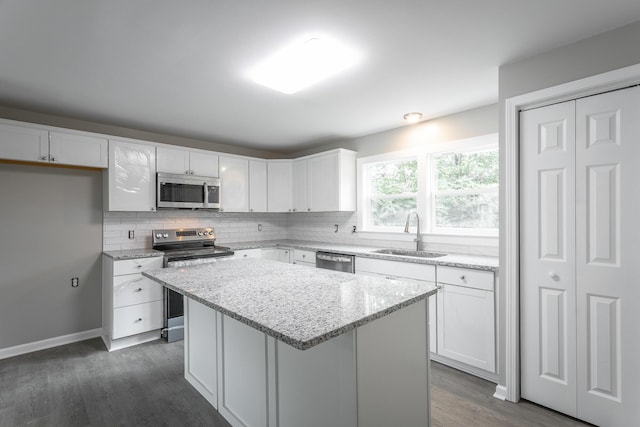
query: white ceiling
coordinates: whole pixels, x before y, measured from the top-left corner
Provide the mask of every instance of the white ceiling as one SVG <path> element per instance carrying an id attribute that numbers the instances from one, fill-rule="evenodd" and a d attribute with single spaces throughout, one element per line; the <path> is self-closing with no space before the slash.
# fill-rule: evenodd
<path id="1" fill-rule="evenodd" d="M 498 66 L 582 39 L 640 19 L 640 0 L 305 0 L 0 0 L 0 103 L 133 128 L 276 151 L 292 151 L 325 141 L 356 137 L 403 125 L 402 114 L 417 110 L 432 118 L 498 101 Z M 364 60 L 356 67 L 302 92 L 287 96 L 255 84 L 245 77 L 248 70 L 271 52 L 308 33 L 327 34 L 362 51 Z"/>

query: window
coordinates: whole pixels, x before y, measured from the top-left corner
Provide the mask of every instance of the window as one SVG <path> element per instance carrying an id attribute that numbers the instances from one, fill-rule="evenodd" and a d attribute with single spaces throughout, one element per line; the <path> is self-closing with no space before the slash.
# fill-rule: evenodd
<path id="1" fill-rule="evenodd" d="M 363 231 L 384 232 L 402 232 L 408 213 L 414 210 L 420 215 L 425 232 L 446 235 L 474 235 L 497 236 L 499 221 L 498 191 L 499 165 L 496 134 L 462 141 L 441 144 L 438 151 L 412 155 L 392 153 L 359 160 L 360 203 L 358 211 L 360 227 Z"/>
<path id="2" fill-rule="evenodd" d="M 391 231 L 398 227 L 403 226 L 407 212 L 417 209 L 417 194 L 418 190 L 417 169 L 417 159 L 405 159 L 368 163 L 364 169 L 365 191 L 368 195 L 366 203 L 363 207 L 365 212 L 365 228 L 382 231 L 387 230 Z"/>
<path id="3" fill-rule="evenodd" d="M 475 230 L 498 230 L 498 204 L 499 199 L 498 190 L 499 164 L 497 149 L 475 152 L 454 152 L 430 155 L 430 168 L 432 172 L 431 186 L 432 190 L 429 204 L 432 221 L 432 231 Z"/>

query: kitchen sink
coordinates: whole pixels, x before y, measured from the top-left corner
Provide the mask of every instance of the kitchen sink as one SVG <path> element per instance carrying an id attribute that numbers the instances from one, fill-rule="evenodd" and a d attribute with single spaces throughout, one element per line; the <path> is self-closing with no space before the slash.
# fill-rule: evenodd
<path id="1" fill-rule="evenodd" d="M 372 251 L 373 253 L 393 255 L 405 256 L 427 258 L 435 258 L 445 256 L 448 254 L 444 253 L 423 251 L 418 251 L 398 249 L 380 249 Z"/>

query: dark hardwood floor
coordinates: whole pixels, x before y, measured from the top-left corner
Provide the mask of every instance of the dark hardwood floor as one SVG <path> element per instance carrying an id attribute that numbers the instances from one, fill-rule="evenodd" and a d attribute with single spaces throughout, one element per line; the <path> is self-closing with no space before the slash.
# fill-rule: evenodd
<path id="1" fill-rule="evenodd" d="M 109 353 L 105 349 L 100 339 L 93 339 L 6 359 L 0 361 L 0 427 L 27 426 L 204 426 L 226 427 L 230 425 L 183 379 L 183 342 L 169 343 L 158 341 Z M 516 404 L 500 401 L 492 397 L 496 385 L 438 364 L 432 363 L 432 420 L 434 426 L 488 426 L 585 426 L 585 424 L 527 402 Z"/>

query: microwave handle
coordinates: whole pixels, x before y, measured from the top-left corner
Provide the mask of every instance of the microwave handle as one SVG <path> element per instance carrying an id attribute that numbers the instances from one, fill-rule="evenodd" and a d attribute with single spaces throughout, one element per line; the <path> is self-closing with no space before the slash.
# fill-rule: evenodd
<path id="1" fill-rule="evenodd" d="M 204 206 L 205 208 L 208 207 L 208 194 L 209 194 L 207 182 L 203 182 L 204 199 Z"/>

